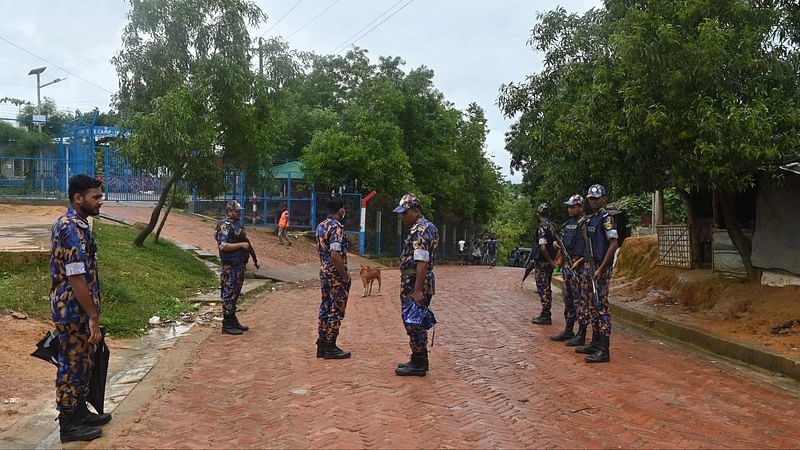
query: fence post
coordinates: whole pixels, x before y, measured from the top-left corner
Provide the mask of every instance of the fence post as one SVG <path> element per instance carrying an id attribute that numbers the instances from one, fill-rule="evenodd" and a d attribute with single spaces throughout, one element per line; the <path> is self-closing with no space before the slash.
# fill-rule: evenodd
<path id="1" fill-rule="evenodd" d="M 447 238 L 446 240 L 447 234 L 447 224 L 443 222 L 442 243 L 445 244 L 441 246 L 441 254 L 442 252 L 441 259 L 444 261 L 446 258 Z"/>
<path id="2" fill-rule="evenodd" d="M 240 205 L 245 205 L 245 196 L 244 187 L 245 175 L 244 171 L 240 171 L 238 183 L 239 190 L 238 195 L 238 200 Z M 245 214 L 240 214 L 240 225 L 244 226 L 244 218 Z"/>
<path id="3" fill-rule="evenodd" d="M 268 196 L 269 194 L 267 190 L 262 190 L 262 197 L 263 207 L 262 212 L 263 210 L 262 217 L 263 215 L 262 223 L 263 225 L 267 225 L 268 207 Z"/>
<path id="4" fill-rule="evenodd" d="M 312 230 L 316 230 L 317 225 L 316 220 L 317 220 L 316 189 L 316 185 L 315 181 L 312 181 L 311 203 L 310 210 L 311 218 L 310 222 Z"/>
<path id="5" fill-rule="evenodd" d="M 106 146 L 104 149 L 104 168 L 105 188 L 107 197 L 110 192 L 109 160 L 110 156 L 110 147 Z"/>
<path id="6" fill-rule="evenodd" d="M 376 238 L 376 251 L 378 258 L 381 254 L 381 225 L 382 211 L 379 209 L 377 212 Z"/>
<path id="7" fill-rule="evenodd" d="M 291 211 L 292 188 L 292 171 L 287 172 L 288 177 L 287 182 L 287 210 L 289 213 L 289 220 L 287 225 L 287 229 L 291 223 L 292 209 Z"/>

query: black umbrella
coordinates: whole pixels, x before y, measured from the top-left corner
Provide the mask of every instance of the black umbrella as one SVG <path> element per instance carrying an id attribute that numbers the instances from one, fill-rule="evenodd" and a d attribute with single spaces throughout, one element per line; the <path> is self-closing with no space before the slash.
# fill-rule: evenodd
<path id="1" fill-rule="evenodd" d="M 100 327 L 101 331 L 101 340 L 95 347 L 94 361 L 90 383 L 90 392 L 87 400 L 95 409 L 98 414 L 103 414 L 106 382 L 107 378 L 110 353 L 109 349 L 104 340 L 105 332 L 104 327 Z"/>
<path id="2" fill-rule="evenodd" d="M 58 359 L 59 355 L 59 342 L 57 332 L 53 331 L 48 331 L 46 335 L 37 343 L 37 349 L 30 355 L 51 363 L 57 366 L 59 365 Z"/>
<path id="3" fill-rule="evenodd" d="M 533 252 L 532 250 L 529 254 L 525 264 L 524 265 L 525 270 L 524 273 L 521 283 L 525 283 L 524 282 L 531 272 L 534 270 L 535 266 L 533 258 L 530 257 L 533 253 Z"/>

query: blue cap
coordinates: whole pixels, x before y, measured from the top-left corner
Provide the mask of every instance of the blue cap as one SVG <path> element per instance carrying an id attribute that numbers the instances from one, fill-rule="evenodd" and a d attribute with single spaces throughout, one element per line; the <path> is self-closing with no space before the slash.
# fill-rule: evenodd
<path id="1" fill-rule="evenodd" d="M 401 214 L 406 212 L 408 209 L 416 207 L 417 208 L 421 208 L 421 204 L 415 195 L 410 192 L 402 197 L 397 207 L 392 211 L 395 213 Z"/>
<path id="2" fill-rule="evenodd" d="M 584 198 L 579 194 L 575 194 L 569 198 L 564 204 L 570 206 L 583 204 L 584 200 Z"/>
<path id="3" fill-rule="evenodd" d="M 606 190 L 602 185 L 598 184 L 593 184 L 589 189 L 587 195 L 588 198 L 600 198 L 606 196 L 607 191 Z"/>

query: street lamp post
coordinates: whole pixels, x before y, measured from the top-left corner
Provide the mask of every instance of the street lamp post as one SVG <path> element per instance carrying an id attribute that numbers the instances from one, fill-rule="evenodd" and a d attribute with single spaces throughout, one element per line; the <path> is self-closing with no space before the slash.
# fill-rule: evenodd
<path id="1" fill-rule="evenodd" d="M 40 83 L 40 75 L 46 70 L 46 66 L 29 70 L 28 75 L 36 75 L 37 93 L 37 113 L 41 114 L 41 97 L 40 92 L 42 87 L 45 87 L 62 81 L 67 78 L 57 78 L 47 83 L 43 84 Z M 44 191 L 44 181 L 43 158 L 42 148 L 39 149 L 39 162 L 40 184 L 40 189 L 43 194 Z M 38 129 L 41 134 L 41 123 L 38 123 Z"/>

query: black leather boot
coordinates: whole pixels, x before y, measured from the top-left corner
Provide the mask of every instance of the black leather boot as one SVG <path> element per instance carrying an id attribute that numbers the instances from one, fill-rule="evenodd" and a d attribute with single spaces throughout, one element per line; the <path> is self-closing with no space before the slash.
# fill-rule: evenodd
<path id="1" fill-rule="evenodd" d="M 600 336 L 600 343 L 597 350 L 591 355 L 585 358 L 586 363 L 601 363 L 610 361 L 610 336 Z"/>
<path id="2" fill-rule="evenodd" d="M 61 413 L 58 418 L 60 430 L 60 439 L 62 443 L 76 441 L 89 441 L 102 436 L 102 429 L 87 425 L 81 420 L 82 418 L 78 412 L 74 413 Z"/>
<path id="3" fill-rule="evenodd" d="M 600 337 L 600 333 L 593 330 L 591 343 L 588 346 L 578 347 L 575 350 L 576 353 L 591 355 L 598 349 Z"/>
<path id="4" fill-rule="evenodd" d="M 242 330 L 236 327 L 234 320 L 234 315 L 226 315 L 223 317 L 222 328 L 222 334 L 240 335 L 244 334 Z"/>
<path id="5" fill-rule="evenodd" d="M 574 322 L 567 322 L 565 329 L 560 334 L 550 337 L 551 340 L 559 342 L 562 341 L 566 341 L 574 337 L 575 335 L 573 331 Z"/>
<path id="6" fill-rule="evenodd" d="M 316 352 L 316 357 L 319 358 L 323 358 L 325 348 L 324 341 L 323 339 L 319 338 L 318 338 L 316 342 L 316 347 L 317 345 Z"/>
<path id="7" fill-rule="evenodd" d="M 248 331 L 249 327 L 243 325 L 238 321 L 238 317 L 234 314 L 232 318 L 233 324 L 234 327 L 237 328 L 242 331 Z"/>
<path id="8" fill-rule="evenodd" d="M 336 345 L 336 338 L 332 341 L 323 341 L 324 348 L 322 357 L 325 359 L 345 359 L 351 357 L 351 353 L 344 351 L 337 346 Z"/>
<path id="9" fill-rule="evenodd" d="M 543 309 L 538 317 L 531 320 L 531 323 L 539 325 L 552 325 L 551 313 L 549 309 Z"/>
<path id="10" fill-rule="evenodd" d="M 588 325 L 582 324 L 579 327 L 578 333 L 571 339 L 567 340 L 565 343 L 566 346 L 574 347 L 575 346 L 584 346 L 585 342 L 587 326 Z"/>
<path id="11" fill-rule="evenodd" d="M 413 352 L 408 363 L 398 363 L 397 368 L 401 368 L 408 367 L 412 366 L 413 362 Z M 424 360 L 424 370 L 427 371 L 429 370 L 428 360 L 427 356 Z"/>
<path id="12" fill-rule="evenodd" d="M 85 402 L 81 402 L 78 407 L 77 413 L 80 417 L 83 423 L 91 427 L 95 427 L 104 425 L 110 422 L 112 418 L 112 415 L 107 413 L 102 414 L 98 414 L 90 411 L 87 406 Z"/>
<path id="13" fill-rule="evenodd" d="M 426 350 L 424 353 L 412 353 L 411 360 L 408 365 L 404 365 L 403 367 L 399 367 L 395 369 L 395 374 L 399 376 L 425 376 L 427 372 L 428 362 L 428 355 Z"/>

